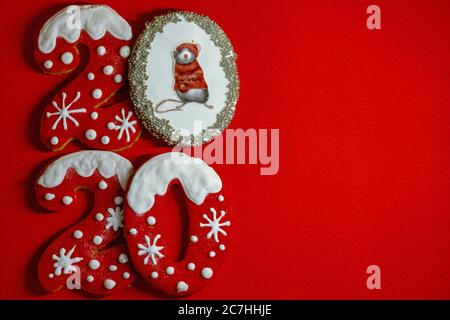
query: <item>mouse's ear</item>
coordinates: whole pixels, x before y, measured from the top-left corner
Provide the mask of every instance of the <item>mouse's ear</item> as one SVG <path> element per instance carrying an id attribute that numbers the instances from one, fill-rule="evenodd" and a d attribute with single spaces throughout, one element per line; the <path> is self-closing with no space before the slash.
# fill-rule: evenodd
<path id="1" fill-rule="evenodd" d="M 195 44 L 197 48 L 198 52 L 202 51 L 201 50 L 201 45 L 199 44 Z"/>
<path id="2" fill-rule="evenodd" d="M 172 53 L 174 58 L 175 56 L 176 58 L 177 52 L 177 51 L 173 51 Z"/>

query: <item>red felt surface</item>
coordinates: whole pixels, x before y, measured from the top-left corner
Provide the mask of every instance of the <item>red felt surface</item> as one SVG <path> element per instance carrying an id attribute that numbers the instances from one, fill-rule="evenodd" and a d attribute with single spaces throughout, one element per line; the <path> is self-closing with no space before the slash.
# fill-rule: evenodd
<path id="1" fill-rule="evenodd" d="M 449 146 L 450 116 L 449 102 L 450 1 L 375 1 L 382 8 L 382 31 L 369 31 L 366 27 L 366 7 L 373 2 L 352 0 L 338 1 L 167 1 L 105 1 L 133 24 L 137 33 L 146 19 L 164 9 L 187 9 L 208 15 L 220 24 L 229 36 L 239 56 L 238 63 L 241 85 L 240 98 L 231 128 L 280 128 L 280 170 L 276 176 L 260 176 L 258 165 L 215 165 L 216 170 L 221 174 L 233 206 L 233 236 L 229 258 L 221 272 L 211 284 L 192 298 L 344 299 L 349 298 L 389 299 L 394 298 L 450 298 L 450 150 Z M 55 91 L 70 80 L 72 76 L 44 76 L 33 62 L 33 47 L 41 24 L 54 13 L 73 1 L 39 1 L 23 0 L 4 3 L 2 8 L 0 102 L 2 107 L 1 148 L 0 298 L 50 298 L 77 299 L 86 297 L 77 292 L 65 290 L 55 294 L 44 295 L 37 281 L 36 268 L 38 259 L 49 242 L 65 228 L 81 219 L 86 207 L 83 203 L 72 211 L 49 214 L 37 204 L 33 196 L 33 186 L 39 170 L 58 155 L 81 149 L 80 145 L 72 144 L 59 153 L 48 152 L 39 140 L 39 125 L 42 108 Z M 139 165 L 155 150 L 155 143 L 146 133 L 133 148 L 120 153 Z M 366 287 L 366 267 L 371 264 L 380 265 L 382 273 L 382 290 L 369 291 Z M 116 295 L 110 299 L 154 299 L 140 283 Z"/>

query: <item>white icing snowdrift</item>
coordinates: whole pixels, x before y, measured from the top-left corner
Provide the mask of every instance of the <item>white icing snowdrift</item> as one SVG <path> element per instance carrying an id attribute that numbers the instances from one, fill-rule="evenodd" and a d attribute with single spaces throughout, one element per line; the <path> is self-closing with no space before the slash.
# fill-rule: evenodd
<path id="1" fill-rule="evenodd" d="M 52 188 L 58 186 L 63 182 L 68 169 L 73 168 L 81 177 L 91 177 L 97 169 L 101 176 L 107 179 L 115 175 L 118 177 L 121 187 L 125 190 L 129 178 L 134 170 L 132 164 L 126 159 L 112 152 L 106 151 L 87 150 L 69 154 L 58 159 L 51 164 L 38 179 L 38 184 L 47 188 Z"/>
<path id="2" fill-rule="evenodd" d="M 130 40 L 132 36 L 131 26 L 115 11 L 111 8 L 105 5 L 83 5 L 81 6 L 70 6 L 60 11 L 47 21 L 40 31 L 38 42 L 38 47 L 41 52 L 45 53 L 49 53 L 53 51 L 56 45 L 56 38 L 61 37 L 70 43 L 76 42 L 80 36 L 81 30 L 85 30 L 92 39 L 97 40 L 101 38 L 108 32 L 114 37 L 121 40 Z M 74 16 L 74 7 L 79 8 L 79 26 L 76 26 Z"/>
<path id="3" fill-rule="evenodd" d="M 127 196 L 128 205 L 132 208 L 135 213 L 142 214 L 151 209 L 154 204 L 155 199 L 155 195 L 164 195 L 167 191 L 168 186 L 171 181 L 175 179 L 179 180 L 187 197 L 193 202 L 198 205 L 202 204 L 208 194 L 216 193 L 220 191 L 222 187 L 222 183 L 220 178 L 216 172 L 201 159 L 190 157 L 182 153 L 174 152 L 170 152 L 162 154 L 151 159 L 139 168 L 134 177 L 130 186 Z"/>

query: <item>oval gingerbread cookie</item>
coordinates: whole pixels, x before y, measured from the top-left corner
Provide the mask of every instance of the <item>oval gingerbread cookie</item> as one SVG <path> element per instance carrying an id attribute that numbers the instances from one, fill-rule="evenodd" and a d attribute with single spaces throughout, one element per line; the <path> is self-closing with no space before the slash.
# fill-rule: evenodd
<path id="1" fill-rule="evenodd" d="M 70 6 L 62 10 L 49 19 L 40 31 L 34 56 L 44 73 L 59 74 L 72 72 L 80 64 L 79 48 L 84 45 L 89 51 L 89 61 L 84 70 L 72 81 L 55 95 L 44 108 L 41 120 L 41 139 L 47 147 L 53 150 L 59 150 L 72 140 L 78 140 L 92 148 L 106 150 L 120 150 L 129 147 L 140 137 L 141 127 L 133 111 L 133 107 L 128 99 L 107 107 L 101 107 L 126 83 L 128 58 L 130 51 L 132 32 L 130 25 L 119 14 L 106 5 L 84 5 L 80 6 Z"/>
<path id="2" fill-rule="evenodd" d="M 222 181 L 216 172 L 202 160 L 190 157 L 182 153 L 171 152 L 159 155 L 153 158 L 140 167 L 133 178 L 127 194 L 127 203 L 125 207 L 125 235 L 131 259 L 136 269 L 145 281 L 161 293 L 171 296 L 184 296 L 194 293 L 212 281 L 221 265 L 227 252 L 227 244 L 230 226 L 230 211 L 222 189 Z M 176 261 L 168 257 L 168 253 L 174 250 L 167 242 L 168 233 L 172 232 L 170 226 L 166 224 L 167 206 L 165 194 L 173 183 L 180 183 L 186 196 L 185 204 L 188 217 L 188 232 L 185 251 L 181 261 Z"/>
<path id="3" fill-rule="evenodd" d="M 48 166 L 42 173 L 36 183 L 36 194 L 38 202 L 44 207 L 53 211 L 63 211 L 67 207 L 76 205 L 77 199 L 77 189 L 86 189 L 94 193 L 94 200 L 90 213 L 79 223 L 70 227 L 50 244 L 40 259 L 38 269 L 40 282 L 45 289 L 52 292 L 59 290 L 64 287 L 77 286 L 87 292 L 100 295 L 113 294 L 129 286 L 135 278 L 134 272 L 128 260 L 127 250 L 125 244 L 120 238 L 123 227 L 123 214 L 124 192 L 129 178 L 133 171 L 132 164 L 126 159 L 114 153 L 106 151 L 81 151 L 61 157 Z"/>

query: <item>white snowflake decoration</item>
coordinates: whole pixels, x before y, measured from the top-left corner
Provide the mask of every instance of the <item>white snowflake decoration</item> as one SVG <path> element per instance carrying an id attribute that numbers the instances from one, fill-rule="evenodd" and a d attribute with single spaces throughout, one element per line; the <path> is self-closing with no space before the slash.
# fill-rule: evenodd
<path id="1" fill-rule="evenodd" d="M 135 134 L 136 130 L 134 126 L 137 122 L 136 120 L 130 121 L 130 119 L 133 115 L 132 111 L 129 111 L 127 115 L 125 117 L 125 110 L 121 108 L 121 112 L 122 118 L 118 115 L 115 116 L 115 120 L 119 122 L 121 124 L 119 125 L 114 125 L 111 129 L 120 131 L 117 137 L 119 141 L 122 137 L 124 132 L 125 132 L 127 142 L 130 142 L 131 138 L 130 135 L 130 131 Z"/>
<path id="2" fill-rule="evenodd" d="M 76 246 L 74 245 L 66 255 L 66 250 L 65 248 L 61 248 L 59 252 L 59 256 L 58 256 L 54 254 L 53 253 L 52 258 L 56 261 L 53 266 L 54 266 L 55 270 L 54 274 L 58 276 L 61 275 L 61 274 L 62 269 L 64 274 L 71 274 L 72 272 L 76 272 L 77 268 L 73 265 L 78 262 L 79 262 L 84 259 L 79 257 L 71 258 L 71 256 L 74 251 Z"/>
<path id="3" fill-rule="evenodd" d="M 116 207 L 115 209 L 111 208 L 108 208 L 107 211 L 110 216 L 106 218 L 107 223 L 105 227 L 108 230 L 111 226 L 115 232 L 119 229 L 117 228 L 123 228 L 123 209 L 120 207 Z"/>
<path id="4" fill-rule="evenodd" d="M 55 130 L 62 119 L 63 125 L 64 130 L 68 130 L 68 125 L 67 120 L 72 121 L 77 128 L 79 125 L 78 121 L 70 114 L 81 113 L 85 113 L 88 111 L 84 108 L 69 110 L 69 108 L 77 101 L 78 101 L 81 95 L 78 90 L 74 99 L 70 103 L 66 105 L 66 100 L 67 94 L 63 91 L 61 95 L 62 97 L 62 105 L 60 108 L 55 101 L 52 101 L 52 106 L 58 111 L 54 112 L 46 112 L 47 119 L 52 116 L 58 116 L 50 129 Z"/>
<path id="5" fill-rule="evenodd" d="M 145 235 L 146 246 L 142 244 L 137 245 L 139 249 L 138 254 L 139 256 L 143 255 L 147 255 L 144 259 L 144 264 L 148 264 L 149 259 L 151 258 L 153 264 L 157 265 L 156 256 L 159 258 L 163 258 L 164 256 L 160 251 L 165 247 L 161 246 L 157 246 L 157 241 L 162 237 L 159 234 L 154 237 L 152 244 L 149 236 Z"/>
<path id="6" fill-rule="evenodd" d="M 219 232 L 223 235 L 227 237 L 227 233 L 220 227 L 226 226 L 230 226 L 231 225 L 230 221 L 220 222 L 223 217 L 224 217 L 225 213 L 225 211 L 221 211 L 221 213 L 219 217 L 217 217 L 217 213 L 215 209 L 214 208 L 210 208 L 210 210 L 212 214 L 213 215 L 212 220 L 206 215 L 208 214 L 204 214 L 203 217 L 208 223 L 200 223 L 200 227 L 209 227 L 211 228 L 207 235 L 207 238 L 210 239 L 212 235 L 214 238 L 215 242 L 219 242 L 218 236 Z"/>

